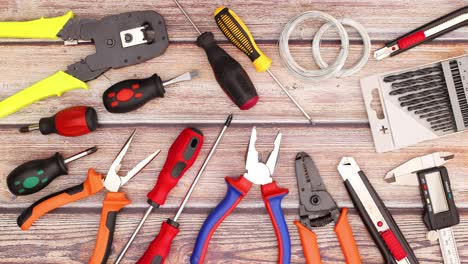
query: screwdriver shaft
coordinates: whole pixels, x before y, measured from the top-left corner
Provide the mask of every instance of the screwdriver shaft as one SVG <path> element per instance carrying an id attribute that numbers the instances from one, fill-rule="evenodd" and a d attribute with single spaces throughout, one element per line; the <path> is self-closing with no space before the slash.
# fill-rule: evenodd
<path id="1" fill-rule="evenodd" d="M 83 151 L 65 159 L 64 158 L 64 163 L 67 164 L 83 157 L 91 154 L 96 152 L 98 149 L 95 145 L 94 147 L 87 149 Z"/>
<path id="2" fill-rule="evenodd" d="M 180 205 L 178 210 L 173 220 L 176 223 L 181 214 L 184 208 L 195 188 L 208 163 L 215 151 L 226 130 L 229 126 L 232 120 L 233 116 L 234 115 L 230 114 L 227 119 L 224 125 L 215 142 L 210 151 L 193 181 L 182 202 Z"/>
<path id="3" fill-rule="evenodd" d="M 187 13 L 185 11 L 177 0 L 174 0 L 174 1 L 178 7 L 184 15 L 192 25 L 198 33 L 199 35 L 203 34 L 201 32 L 191 19 Z"/>
<path id="4" fill-rule="evenodd" d="M 315 123 L 307 113 L 287 90 L 283 85 L 270 70 L 271 69 L 267 69 L 267 71 L 269 74 L 283 91 L 296 106 L 308 120 L 311 123 L 309 124 L 315 125 Z"/>
<path id="5" fill-rule="evenodd" d="M 128 249 L 133 242 L 143 225 L 148 217 L 151 213 L 155 206 L 149 205 L 143 217 L 140 221 L 138 225 L 135 229 L 130 238 L 120 253 L 116 261 L 115 260 L 115 264 L 119 264 L 125 255 Z"/>
<path id="6" fill-rule="evenodd" d="M 20 128 L 19 130 L 21 133 L 25 133 L 36 130 L 39 130 L 39 125 L 37 124 L 34 124 L 26 126 Z"/>

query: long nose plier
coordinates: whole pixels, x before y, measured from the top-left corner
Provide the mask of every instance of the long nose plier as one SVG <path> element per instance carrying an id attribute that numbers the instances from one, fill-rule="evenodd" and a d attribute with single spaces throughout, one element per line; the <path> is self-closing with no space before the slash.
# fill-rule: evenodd
<path id="1" fill-rule="evenodd" d="M 28 208 L 18 217 L 17 222 L 22 230 L 27 230 L 38 218 L 55 209 L 67 204 L 93 195 L 105 188 L 108 191 L 103 202 L 99 227 L 93 254 L 89 262 L 93 264 L 102 263 L 106 263 L 111 250 L 117 214 L 123 207 L 131 203 L 131 202 L 126 196 L 124 192 L 119 192 L 120 187 L 125 184 L 136 175 L 158 155 L 160 151 L 158 150 L 139 163 L 124 176 L 117 175 L 121 166 L 121 162 L 130 146 L 132 140 L 136 132 L 133 132 L 126 142 L 123 147 L 114 160 L 107 174 L 103 175 L 91 168 L 88 172 L 87 179 L 81 184 L 47 196 L 37 201 Z"/>
<path id="2" fill-rule="evenodd" d="M 191 259 L 191 264 L 199 264 L 204 262 L 205 257 L 211 237 L 217 228 L 223 221 L 236 207 L 249 191 L 253 184 L 261 185 L 262 196 L 267 210 L 273 225 L 278 242 L 279 253 L 278 258 L 278 263 L 283 264 L 289 264 L 291 255 L 291 246 L 289 233 L 281 207 L 281 202 L 284 196 L 288 195 L 288 189 L 278 187 L 276 183 L 271 176 L 273 174 L 278 158 L 281 139 L 281 133 L 278 134 L 274 142 L 274 147 L 266 163 L 260 162 L 259 155 L 255 147 L 255 143 L 257 138 L 255 126 L 252 130 L 246 158 L 246 168 L 247 172 L 243 175 L 237 178 L 226 177 L 228 189 L 225 197 L 211 213 L 205 221 L 198 235 Z"/>

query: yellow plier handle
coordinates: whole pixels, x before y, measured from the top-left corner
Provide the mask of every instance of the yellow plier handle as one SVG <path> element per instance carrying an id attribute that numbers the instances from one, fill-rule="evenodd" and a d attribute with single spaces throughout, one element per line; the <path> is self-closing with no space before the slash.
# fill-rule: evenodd
<path id="1" fill-rule="evenodd" d="M 0 102 L 0 118 L 5 117 L 33 103 L 51 96 L 61 96 L 65 92 L 70 90 L 79 88 L 88 89 L 88 85 L 84 82 L 63 71 L 59 71 L 54 74 L 7 98 Z"/>
<path id="2" fill-rule="evenodd" d="M 56 17 L 50 18 L 46 18 L 42 17 L 38 19 L 29 21 L 16 22 L 0 22 L 0 38 L 23 38 L 46 39 L 58 39 L 58 34 L 69 20 L 74 16 L 73 12 L 69 11 L 64 15 Z"/>

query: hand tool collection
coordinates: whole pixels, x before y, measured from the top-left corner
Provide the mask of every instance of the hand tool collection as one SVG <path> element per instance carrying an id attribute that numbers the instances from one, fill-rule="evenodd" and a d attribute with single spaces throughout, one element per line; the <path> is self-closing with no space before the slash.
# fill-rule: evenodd
<path id="1" fill-rule="evenodd" d="M 118 174 L 123 159 L 135 135 L 135 130 L 128 139 L 112 163 L 107 174 L 103 175 L 91 168 L 89 169 L 87 179 L 83 183 L 65 190 L 54 193 L 39 200 L 26 209 L 17 219 L 18 226 L 23 230 L 27 230 L 38 218 L 55 209 L 72 202 L 86 198 L 95 194 L 105 188 L 108 191 L 104 199 L 101 213 L 101 217 L 96 242 L 93 253 L 89 263 L 106 263 L 110 253 L 112 244 L 117 214 L 123 207 L 131 203 L 124 192 L 119 192 L 120 187 L 125 184 L 136 175 L 158 155 L 160 151 L 156 151 L 139 163 L 124 176 Z"/>
<path id="2" fill-rule="evenodd" d="M 21 22 L 0 22 L 0 38 L 25 38 L 63 40 L 66 46 L 92 42 L 96 52 L 9 97 L 0 101 L 0 119 L 40 100 L 79 88 L 88 89 L 86 82 L 96 79 L 107 71 L 141 63 L 162 55 L 170 44 L 164 18 L 157 12 L 147 10 L 108 15 L 99 19 L 75 18 L 71 11 L 62 16 Z M 376 151 L 385 152 L 465 130 L 468 125 L 468 55 L 460 56 L 412 68 L 373 75 L 360 80 Z M 285 25 L 279 38 L 279 54 L 286 68 L 295 76 L 305 80 L 321 80 L 351 76 L 364 67 L 370 57 L 371 41 L 365 27 L 349 17 L 338 20 L 329 14 L 317 11 L 307 11 L 294 16 Z M 206 218 L 198 233 L 190 259 L 191 264 L 205 264 L 211 238 L 219 226 L 234 210 L 254 185 L 258 185 L 277 240 L 277 264 L 291 264 L 291 238 L 282 207 L 283 198 L 289 193 L 288 189 L 279 187 L 272 177 L 278 163 L 282 133 L 277 133 L 272 151 L 266 160 L 262 159 L 256 147 L 257 131 L 255 125 L 251 132 L 245 159 L 245 173 L 238 177 L 226 177 L 227 191 L 225 196 Z M 94 249 L 88 263 L 106 264 L 111 253 L 118 212 L 131 202 L 120 188 L 145 168 L 161 151 L 155 151 L 121 177 L 119 173 L 122 161 L 135 137 L 136 129 L 126 141 L 104 176 L 90 167 L 84 183 L 46 196 L 32 204 L 17 217 L 17 226 L 26 231 L 42 216 L 62 206 L 86 198 L 106 189 Z M 443 165 L 455 156 L 448 152 L 437 152 L 412 159 L 387 173 L 384 179 L 392 185 L 418 186 L 424 210 L 422 220 L 428 231 L 427 237 L 432 242 L 438 241 L 445 264 L 459 264 L 462 260 L 458 253 L 453 227 L 459 224 L 460 220 L 447 170 Z M 361 255 L 348 218 L 348 208 L 339 206 L 325 185 L 326 178 L 321 176 L 314 160 L 303 151 L 294 156 L 299 202 L 299 218 L 295 222 L 307 264 L 319 264 L 326 256 L 321 254 L 316 231 L 334 222 L 334 230 L 347 264 L 367 263 L 365 257 Z M 419 264 L 413 250 L 374 187 L 352 157 L 343 157 L 338 166 L 338 171 L 355 208 L 387 264 Z M 153 187 L 147 194 L 148 207 L 114 262 L 120 263 L 153 211 L 163 206 L 172 190 L 195 163 L 205 141 L 203 133 L 197 128 L 188 127 L 182 130 L 168 150 L 166 159 Z M 223 91 L 240 110 L 248 110 L 257 104 L 259 95 L 246 70 L 217 43 L 212 32 L 201 32 L 177 0 L 172 0 L 198 33 L 196 45 L 204 50 L 216 80 Z M 149 108 L 153 99 L 164 98 L 168 85 L 191 80 L 199 75 L 196 69 L 165 81 L 157 74 L 144 78 L 123 80 L 112 85 L 102 93 L 102 104 L 109 113 L 126 113 Z M 42 190 L 58 177 L 69 173 L 68 164 L 97 151 L 96 145 L 67 158 L 58 152 L 50 157 L 28 161 L 14 168 L 5 179 L 12 195 L 21 196 L 33 194 Z M 229 8 L 222 6 L 213 11 L 215 23 L 228 40 L 248 57 L 258 72 L 267 72 L 311 124 L 315 124 L 311 117 L 270 69 L 272 62 L 260 49 L 246 24 Z M 141 264 L 163 264 L 168 258 L 171 247 L 183 224 L 178 221 L 233 118 L 232 113 L 227 118 L 205 159 L 182 200 L 173 218 L 163 221 L 159 232 L 136 263 Z M 42 135 L 56 134 L 66 137 L 78 137 L 94 131 L 99 127 L 97 111 L 92 107 L 80 105 L 66 108 L 49 117 L 41 118 L 37 124 L 27 125 L 19 129 L 23 134 L 38 129 Z M 468 5 L 393 40 L 374 53 L 374 59 L 378 60 L 398 54 L 468 24 Z M 312 39 L 312 55 L 320 70 L 309 70 L 298 64 L 291 54 L 289 42 L 294 32 L 305 20 L 317 19 L 324 22 Z M 329 65 L 321 58 L 320 45 L 324 35 L 332 26 L 337 29 L 341 45 L 337 59 Z M 350 49 L 349 35 L 343 26 L 349 26 L 357 30 L 363 41 L 362 57 L 350 68 L 344 68 Z"/>
<path id="3" fill-rule="evenodd" d="M 237 178 L 226 177 L 226 181 L 228 189 L 225 197 L 210 214 L 205 221 L 199 232 L 190 261 L 193 264 L 200 264 L 204 263 L 205 258 L 211 238 L 217 228 L 224 220 L 235 208 L 247 194 L 251 188 L 253 184 L 261 185 L 262 197 L 274 228 L 278 243 L 278 263 L 283 264 L 289 264 L 291 256 L 291 245 L 288 228 L 282 211 L 281 204 L 282 199 L 288 194 L 288 189 L 279 187 L 272 178 L 278 160 L 282 133 L 278 133 L 274 142 L 274 147 L 265 163 L 262 162 L 255 146 L 257 138 L 256 128 L 254 127 L 251 134 L 246 155 L 246 168 L 247 172 Z"/>
<path id="4" fill-rule="evenodd" d="M 148 200 L 147 201 L 149 204 L 145 213 L 123 250 L 121 256 L 117 261 L 118 262 L 123 256 L 133 241 L 146 220 L 154 208 L 158 208 L 165 203 L 170 192 L 177 184 L 185 173 L 193 164 L 198 156 L 204 141 L 204 138 L 202 132 L 194 128 L 185 128 L 174 142 L 169 150 L 166 161 L 161 171 L 153 188 L 147 195 Z"/>
<path id="5" fill-rule="evenodd" d="M 443 152 L 436 152 L 423 156 L 414 158 L 387 173 L 385 180 L 391 184 L 407 186 L 419 186 L 424 209 L 423 222 L 429 230 L 428 239 L 432 241 L 439 241 L 440 246 L 445 264 L 457 264 L 461 263 L 452 227 L 460 223 L 460 217 L 457 208 L 455 204 L 447 169 L 442 165 L 454 157 L 453 153 Z"/>

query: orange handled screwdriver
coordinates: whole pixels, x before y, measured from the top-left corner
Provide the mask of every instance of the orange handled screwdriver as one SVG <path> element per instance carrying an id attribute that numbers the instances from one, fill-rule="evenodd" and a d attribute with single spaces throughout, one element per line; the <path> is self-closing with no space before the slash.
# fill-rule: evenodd
<path id="1" fill-rule="evenodd" d="M 232 120 L 233 117 L 231 113 L 228 117 L 224 125 L 210 151 L 186 194 L 174 218 L 168 218 L 167 221 L 163 222 L 159 233 L 149 246 L 142 257 L 138 260 L 137 264 L 163 264 L 166 258 L 169 253 L 172 242 L 175 237 L 179 232 L 179 224 L 177 221 L 196 186 L 208 163 L 215 151 Z"/>
<path id="2" fill-rule="evenodd" d="M 148 217 L 154 208 L 158 208 L 164 204 L 170 191 L 175 187 L 178 182 L 185 173 L 194 163 L 200 151 L 204 140 L 202 132 L 194 128 L 185 128 L 174 142 L 169 150 L 166 161 L 159 175 L 156 183 L 152 190 L 147 195 L 149 205 L 143 217 L 119 255 L 116 263 L 119 263 L 132 243 Z"/>
<path id="3" fill-rule="evenodd" d="M 233 11 L 228 8 L 221 6 L 215 10 L 214 15 L 216 23 L 222 32 L 228 39 L 233 44 L 245 54 L 249 57 L 258 72 L 268 72 L 273 79 L 282 90 L 309 121 L 313 125 L 315 124 L 307 112 L 303 108 L 294 98 L 284 86 L 270 70 L 270 68 L 272 61 L 260 50 L 248 28 L 240 18 Z"/>

